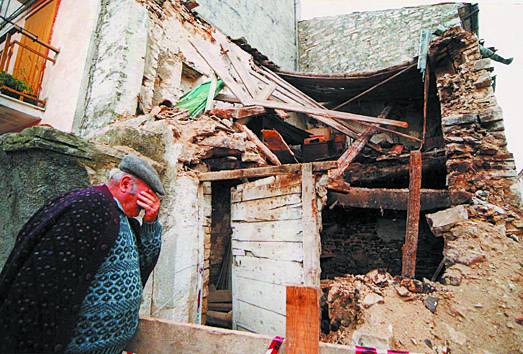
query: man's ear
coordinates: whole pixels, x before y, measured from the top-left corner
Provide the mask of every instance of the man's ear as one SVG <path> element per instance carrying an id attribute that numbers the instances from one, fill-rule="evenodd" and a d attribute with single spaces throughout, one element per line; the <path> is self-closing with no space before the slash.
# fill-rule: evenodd
<path id="1" fill-rule="evenodd" d="M 132 188 L 132 184 L 133 182 L 131 177 L 127 175 L 126 175 L 121 178 L 119 186 L 122 193 L 128 193 Z"/>

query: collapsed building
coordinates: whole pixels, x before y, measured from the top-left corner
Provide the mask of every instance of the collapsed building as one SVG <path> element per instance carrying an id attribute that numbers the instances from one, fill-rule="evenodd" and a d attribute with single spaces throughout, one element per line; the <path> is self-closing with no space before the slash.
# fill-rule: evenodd
<path id="1" fill-rule="evenodd" d="M 241 39 L 228 37 L 201 17 L 194 1 L 100 1 L 97 20 L 91 22 L 93 37 L 86 44 L 82 84 L 70 90 L 77 104 L 58 109 L 59 101 L 49 95 L 45 115 L 32 119 L 65 131 L 39 126 L 0 136 L 2 204 L 2 239 L 2 263 L 20 227 L 40 204 L 63 191 L 105 181 L 104 177 L 125 153 L 132 152 L 148 158 L 161 173 L 167 194 L 162 202 L 163 246 L 159 261 L 146 287 L 141 312 L 146 317 L 232 328 L 271 336 L 285 334 L 285 285 L 300 284 L 321 288 L 321 339 L 326 342 L 440 352 L 502 348 L 515 351 L 521 328 L 517 321 L 517 304 L 503 303 L 503 326 L 491 343 L 481 343 L 469 333 L 476 317 L 467 318 L 466 307 L 455 305 L 472 296 L 471 280 L 497 267 L 500 250 L 507 257 L 521 255 L 521 202 L 513 157 L 506 149 L 502 112 L 495 99 L 492 83 L 492 65 L 477 37 L 477 7 L 469 4 L 445 4 L 300 21 L 292 47 L 285 36 L 295 25 L 278 26 L 276 49 L 249 32 Z M 521 294 L 521 268 L 504 284 L 514 300 Z M 137 352 L 157 343 L 147 342 L 147 322 L 134 347 Z M 428 328 L 412 330 L 404 322 L 415 313 Z M 71 69 L 58 54 L 52 71 L 60 73 Z M 68 14 L 58 12 L 55 31 L 72 25 L 62 19 Z M 2 132 L 22 129 L 6 117 Z M 25 127 L 34 109 L 24 101 Z M 47 72 L 40 73 L 43 92 L 52 92 L 53 87 L 46 88 Z M 202 15 L 211 13 L 215 5 L 202 1 Z M 461 323 L 449 320 L 442 308 L 448 308 Z M 220 29 L 229 25 L 214 17 Z M 392 320 L 378 314 L 386 308 Z M 59 11 L 67 8 L 68 0 L 62 0 Z M 283 69 L 271 61 L 275 55 Z M 291 46 L 286 56 L 280 48 Z"/>

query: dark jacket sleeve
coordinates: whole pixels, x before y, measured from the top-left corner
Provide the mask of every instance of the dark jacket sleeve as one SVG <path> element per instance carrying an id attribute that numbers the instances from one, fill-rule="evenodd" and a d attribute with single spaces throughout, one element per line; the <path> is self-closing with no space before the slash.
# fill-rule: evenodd
<path id="1" fill-rule="evenodd" d="M 62 352 L 68 344 L 82 302 L 91 280 L 100 264 L 107 255 L 118 233 L 118 213 L 110 198 L 95 188 L 89 188 L 62 196 L 40 209 L 24 227 L 18 236 L 15 246 L 0 276 L 0 353 L 35 353 Z"/>

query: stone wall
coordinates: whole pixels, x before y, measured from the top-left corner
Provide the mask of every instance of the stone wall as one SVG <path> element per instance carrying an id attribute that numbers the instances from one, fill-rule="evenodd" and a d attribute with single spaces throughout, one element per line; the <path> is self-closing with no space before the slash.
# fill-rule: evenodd
<path id="1" fill-rule="evenodd" d="M 390 10 L 360 12 L 332 17 L 315 18 L 310 20 L 300 21 L 298 25 L 299 50 L 298 65 L 299 71 L 321 73 L 343 73 L 359 71 L 372 71 L 400 64 L 410 60 L 418 55 L 420 29 L 427 29 L 434 30 L 440 25 L 450 26 L 460 24 L 458 9 L 462 5 L 458 3 L 452 4 L 446 4 L 412 7 Z"/>
<path id="2" fill-rule="evenodd" d="M 350 209 L 336 208 L 332 210 L 324 210 L 323 215 L 324 224 L 322 234 L 322 260 L 321 264 L 322 274 L 322 279 L 330 279 L 347 274 L 365 274 L 374 269 L 383 269 L 393 275 L 401 274 L 402 249 L 406 226 L 406 212 L 396 211 L 383 211 L 372 209 Z M 431 278 L 443 256 L 443 241 L 432 234 L 422 214 L 420 221 L 420 229 L 417 254 L 416 269 L 416 277 L 420 279 L 424 277 Z"/>
<path id="3" fill-rule="evenodd" d="M 244 37 L 250 45 L 256 48 L 274 62 L 286 70 L 295 70 L 297 49 L 296 40 L 296 17 L 295 0 L 244 1 L 230 0 L 199 0 L 199 6 L 194 11 L 199 14 L 224 33 L 234 39 Z"/>
<path id="4" fill-rule="evenodd" d="M 516 219 L 521 204 L 513 155 L 508 151 L 505 137 L 502 111 L 497 103 L 491 83 L 491 73 L 493 69 L 489 59 L 481 59 L 477 37 L 455 26 L 431 44 L 431 54 L 434 62 L 441 107 L 443 135 L 446 143 L 447 157 L 447 178 L 451 200 L 455 205 L 466 200 L 474 205 L 469 211 L 472 217 L 478 216 L 495 224 L 508 221 L 507 231 L 517 232 L 516 228 L 509 223 Z"/>

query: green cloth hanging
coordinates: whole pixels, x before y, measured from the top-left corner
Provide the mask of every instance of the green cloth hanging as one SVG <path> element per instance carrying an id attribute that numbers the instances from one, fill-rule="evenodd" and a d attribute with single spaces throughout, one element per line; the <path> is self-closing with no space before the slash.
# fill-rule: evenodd
<path id="1" fill-rule="evenodd" d="M 201 84 L 196 87 L 182 96 L 178 102 L 176 103 L 176 107 L 183 109 L 187 109 L 191 117 L 195 117 L 204 111 L 207 103 L 207 99 L 209 94 L 210 89 L 211 81 L 206 82 Z M 219 79 L 217 81 L 217 85 L 214 96 L 216 96 L 219 92 L 224 86 L 223 81 Z"/>

